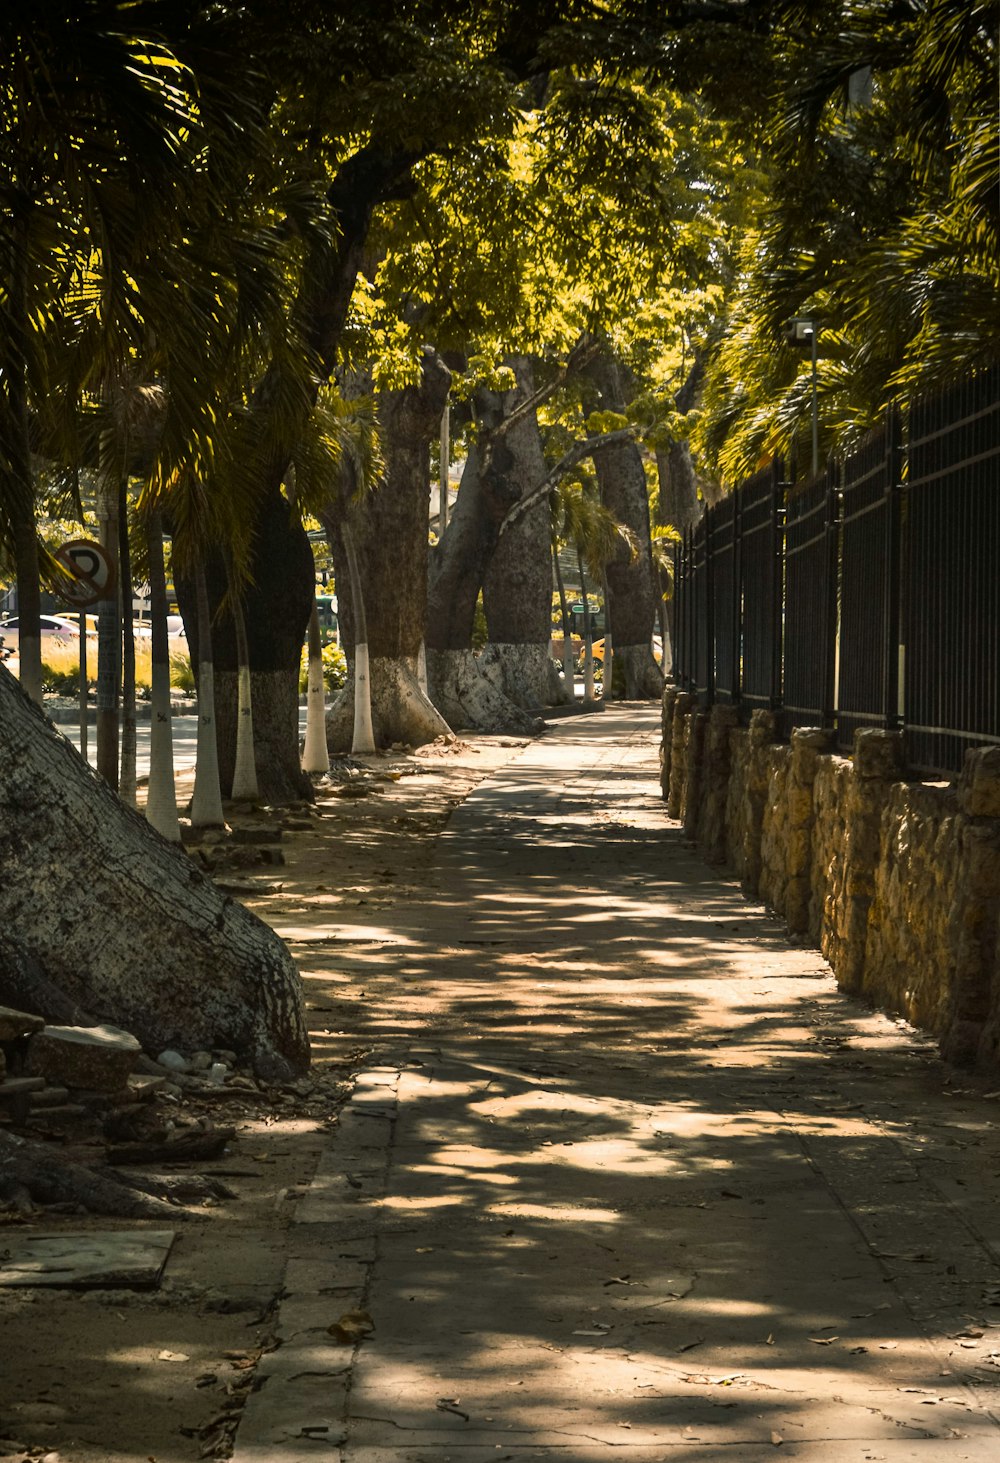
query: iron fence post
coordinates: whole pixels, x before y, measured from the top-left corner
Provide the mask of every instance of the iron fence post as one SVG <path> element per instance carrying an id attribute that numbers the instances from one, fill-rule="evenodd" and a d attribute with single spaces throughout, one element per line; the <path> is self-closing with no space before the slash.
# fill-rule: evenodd
<path id="1" fill-rule="evenodd" d="M 784 596 L 784 544 L 785 496 L 787 489 L 782 461 L 778 458 L 773 465 L 770 516 L 771 545 L 772 639 L 770 706 L 776 712 L 782 705 Z"/>
<path id="2" fill-rule="evenodd" d="M 839 586 L 841 496 L 840 485 L 840 464 L 831 458 L 827 465 L 825 523 L 826 545 L 826 599 L 823 644 L 823 661 L 824 669 L 822 707 L 822 726 L 832 727 L 835 721 L 837 694 L 836 680 Z"/>
<path id="3" fill-rule="evenodd" d="M 897 730 L 900 725 L 899 702 L 900 608 L 902 517 L 902 468 L 903 456 L 900 411 L 893 403 L 888 409 L 886 436 L 887 474 L 886 492 L 887 524 L 887 555 L 884 610 L 885 658 L 883 673 L 884 698 L 883 719 L 886 730 Z"/>

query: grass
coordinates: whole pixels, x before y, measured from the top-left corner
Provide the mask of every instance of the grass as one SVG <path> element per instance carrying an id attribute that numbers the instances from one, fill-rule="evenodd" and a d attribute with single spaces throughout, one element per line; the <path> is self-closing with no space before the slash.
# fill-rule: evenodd
<path id="1" fill-rule="evenodd" d="M 79 652 L 77 642 L 47 636 L 42 640 L 43 682 L 46 689 L 56 690 L 62 694 L 75 694 L 78 686 L 79 668 Z M 171 685 L 174 689 L 194 692 L 194 678 L 184 640 L 171 640 L 170 647 Z M 151 652 L 148 642 L 138 641 L 136 645 L 136 690 L 149 690 L 151 683 Z M 87 648 L 88 662 L 88 684 L 96 683 L 97 655 L 96 643 L 89 639 Z"/>

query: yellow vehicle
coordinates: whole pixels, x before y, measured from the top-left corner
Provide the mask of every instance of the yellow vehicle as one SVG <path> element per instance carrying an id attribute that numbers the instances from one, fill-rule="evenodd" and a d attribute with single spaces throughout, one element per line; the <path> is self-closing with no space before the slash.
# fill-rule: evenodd
<path id="1" fill-rule="evenodd" d="M 654 658 L 658 664 L 662 662 L 662 643 L 660 637 L 654 636 L 652 640 L 652 649 Z M 593 655 L 595 660 L 603 663 L 605 646 L 605 641 L 602 639 L 595 642 L 593 646 Z"/>

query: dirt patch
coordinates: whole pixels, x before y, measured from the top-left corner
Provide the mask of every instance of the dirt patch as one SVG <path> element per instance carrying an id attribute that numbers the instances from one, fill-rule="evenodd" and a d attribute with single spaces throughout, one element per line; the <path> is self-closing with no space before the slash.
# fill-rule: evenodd
<path id="1" fill-rule="evenodd" d="M 166 1099 L 178 1121 L 233 1125 L 237 1135 L 222 1158 L 196 1167 L 221 1185 L 228 1196 L 177 1209 L 176 1236 L 161 1283 L 155 1290 L 0 1289 L 0 1458 L 18 1460 L 46 1457 L 65 1463 L 178 1463 L 226 1455 L 261 1352 L 272 1346 L 271 1323 L 282 1290 L 287 1230 L 357 1068 L 369 1054 L 350 1027 L 351 1000 L 364 999 L 355 976 L 343 975 L 333 1023 L 330 991 L 316 970 L 338 977 L 338 932 L 373 925 L 388 907 L 421 900 L 435 885 L 433 848 L 453 808 L 479 783 L 515 756 L 524 743 L 507 738 L 471 737 L 338 762 L 318 786 L 316 805 L 291 809 L 243 808 L 230 810 L 231 837 L 190 848 L 190 855 L 287 939 L 303 961 L 315 1055 L 311 1078 L 286 1088 L 262 1090 L 243 1074 L 239 1086 Z M 0 1255 L 6 1234 L 164 1229 L 163 1221 L 119 1221 L 47 1208 L 25 1217 L 0 1209 Z M 24 1131 L 83 1161 L 100 1161 L 104 1145 L 96 1119 L 34 1116 Z M 307 958 L 321 945 L 322 960 Z"/>

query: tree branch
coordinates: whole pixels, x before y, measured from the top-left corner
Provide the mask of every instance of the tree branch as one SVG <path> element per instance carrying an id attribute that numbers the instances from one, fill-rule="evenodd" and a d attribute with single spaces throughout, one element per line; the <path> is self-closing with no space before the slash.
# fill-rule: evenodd
<path id="1" fill-rule="evenodd" d="M 621 428 L 614 432 L 592 437 L 574 444 L 539 484 L 516 502 L 507 513 L 501 523 L 499 530 L 500 536 L 507 531 L 540 500 L 546 497 L 561 477 L 582 460 L 600 450 L 634 440 L 635 428 Z"/>
<path id="2" fill-rule="evenodd" d="M 601 348 L 601 343 L 588 335 L 582 335 L 570 352 L 566 361 L 551 381 L 536 390 L 522 402 L 490 432 L 484 453 L 481 471 L 488 471 L 492 457 L 495 444 L 555 393 L 572 374 L 583 369 L 597 354 Z"/>

